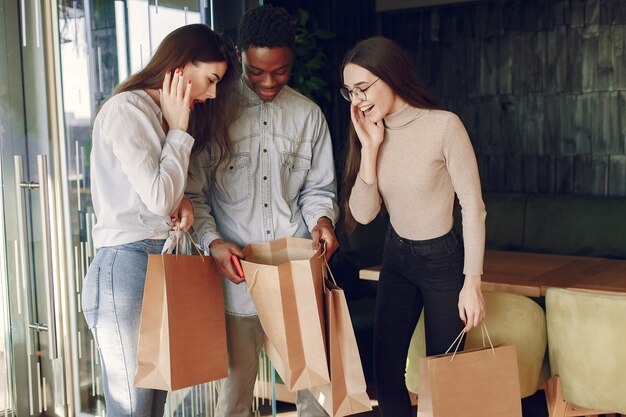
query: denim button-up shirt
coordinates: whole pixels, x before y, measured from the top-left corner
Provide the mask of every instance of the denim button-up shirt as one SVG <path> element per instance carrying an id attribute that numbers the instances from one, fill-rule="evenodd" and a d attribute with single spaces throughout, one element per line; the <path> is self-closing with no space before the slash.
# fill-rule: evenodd
<path id="1" fill-rule="evenodd" d="M 206 250 L 214 239 L 221 238 L 242 247 L 250 243 L 275 240 L 285 237 L 310 237 L 310 231 L 321 217 L 327 217 L 336 223 L 338 214 L 334 165 L 330 135 L 324 116 L 317 105 L 286 85 L 270 103 L 263 101 L 242 81 L 245 103 L 238 118 L 231 126 L 229 132 L 234 154 L 228 164 L 222 164 L 213 177 L 212 168 L 216 162 L 206 149 L 192 159 L 186 193 L 194 204 L 195 220 L 194 229 L 202 245 Z M 256 310 L 244 283 L 237 285 L 224 278 L 226 313 L 243 316 L 256 315 Z"/>

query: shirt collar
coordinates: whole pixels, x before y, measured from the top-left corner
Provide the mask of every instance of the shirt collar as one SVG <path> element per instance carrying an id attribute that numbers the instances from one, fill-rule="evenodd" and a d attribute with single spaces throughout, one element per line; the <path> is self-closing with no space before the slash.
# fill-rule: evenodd
<path id="1" fill-rule="evenodd" d="M 141 97 L 150 107 L 155 113 L 157 117 L 157 118 L 161 119 L 162 117 L 162 112 L 160 108 L 157 104 L 148 93 L 144 90 L 133 90 L 131 92 Z"/>

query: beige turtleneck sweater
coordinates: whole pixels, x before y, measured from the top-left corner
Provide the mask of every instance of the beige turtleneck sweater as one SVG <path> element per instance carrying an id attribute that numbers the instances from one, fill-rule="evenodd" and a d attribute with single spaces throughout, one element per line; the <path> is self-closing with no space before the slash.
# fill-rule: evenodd
<path id="1" fill-rule="evenodd" d="M 464 275 L 482 275 L 485 238 L 485 224 L 486 212 L 482 197 L 476 158 L 468 135 L 461 121 L 455 114 L 446 111 L 418 109 L 406 104 L 396 112 L 385 117 L 385 136 L 379 150 L 377 164 L 377 182 L 368 185 L 358 176 L 352 190 L 349 203 L 353 216 L 359 223 L 366 224 L 372 221 L 380 211 L 382 198 L 389 213 L 392 226 L 400 236 L 413 240 L 425 240 L 442 236 L 451 230 L 453 223 L 453 208 L 455 192 L 461 205 L 465 256 Z"/>

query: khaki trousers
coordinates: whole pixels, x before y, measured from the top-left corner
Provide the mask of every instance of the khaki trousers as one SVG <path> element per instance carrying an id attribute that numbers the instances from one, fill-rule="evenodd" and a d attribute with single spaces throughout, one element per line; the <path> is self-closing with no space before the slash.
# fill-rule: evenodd
<path id="1" fill-rule="evenodd" d="M 264 333 L 258 316 L 236 316 L 226 314 L 226 326 L 229 361 L 229 377 L 218 382 L 218 400 L 215 417 L 253 417 L 252 408 L 254 386 L 258 370 L 258 360 L 264 339 Z M 328 415 L 315 399 L 309 390 L 298 390 L 296 397 L 297 417 L 328 417 Z"/>

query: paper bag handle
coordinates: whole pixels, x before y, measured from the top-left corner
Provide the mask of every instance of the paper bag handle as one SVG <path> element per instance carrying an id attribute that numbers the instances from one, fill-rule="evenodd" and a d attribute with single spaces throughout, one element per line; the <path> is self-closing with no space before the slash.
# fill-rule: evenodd
<path id="1" fill-rule="evenodd" d="M 445 354 L 448 354 L 454 345 L 455 348 L 450 361 L 453 361 L 454 358 L 466 333 L 467 333 L 464 327 L 459 334 L 454 340 L 450 346 L 446 351 Z M 481 333 L 483 342 L 483 346 L 486 347 L 484 338 L 485 332 L 487 335 L 490 347 L 494 355 L 496 353 L 493 344 L 491 340 L 486 326 L 483 321 L 481 324 Z"/>
<path id="2" fill-rule="evenodd" d="M 319 256 L 323 259 L 324 266 L 323 271 L 323 277 L 327 279 L 326 271 L 329 273 L 333 283 L 337 286 L 337 283 L 331 270 L 327 260 L 325 256 L 326 252 L 326 242 L 323 242 L 323 246 L 322 251 Z M 324 285 L 325 287 L 325 282 Z"/>
<path id="3" fill-rule="evenodd" d="M 205 256 L 203 254 L 204 250 L 201 247 L 201 246 L 196 243 L 189 232 L 184 232 L 187 236 L 189 240 L 196 248 L 203 261 L 204 261 Z"/>
<path id="4" fill-rule="evenodd" d="M 202 260 L 204 261 L 205 256 L 203 254 L 204 250 L 195 242 L 191 235 L 188 231 L 184 231 L 179 229 L 179 225 L 176 225 L 176 232 L 181 231 L 185 234 L 188 240 L 198 251 L 199 255 L 200 255 Z M 176 241 L 175 246 L 176 250 L 175 251 L 175 255 L 178 256 L 179 240 L 179 236 L 177 232 L 176 234 Z"/>

